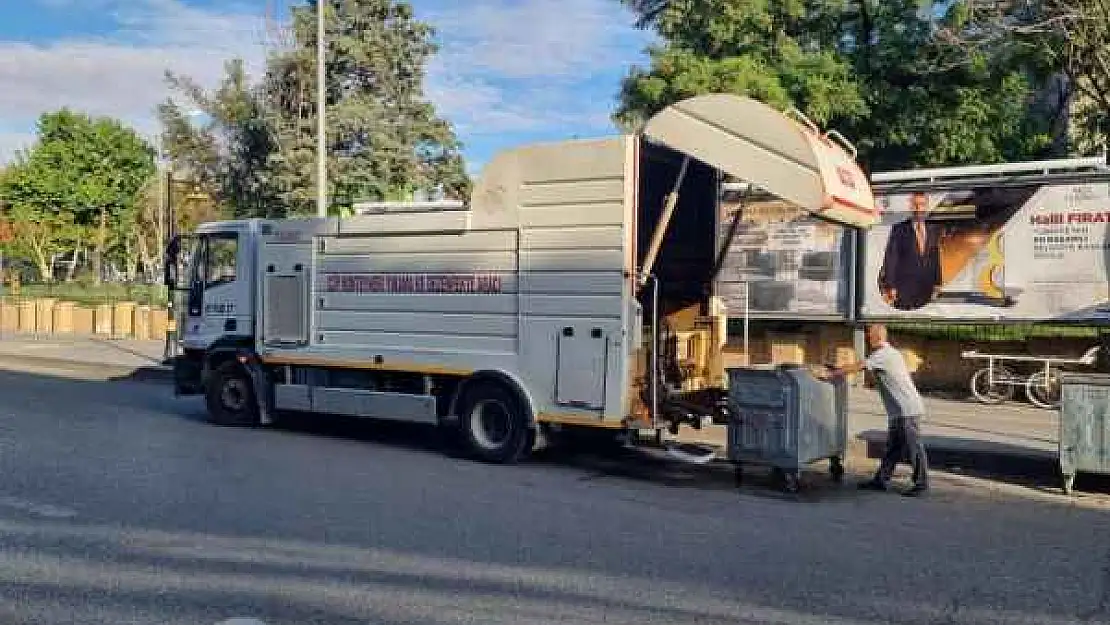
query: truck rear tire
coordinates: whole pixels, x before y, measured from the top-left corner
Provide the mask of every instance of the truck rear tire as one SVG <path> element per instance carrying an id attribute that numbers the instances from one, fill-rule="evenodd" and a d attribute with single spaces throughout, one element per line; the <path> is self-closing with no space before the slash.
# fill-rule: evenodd
<path id="1" fill-rule="evenodd" d="M 520 460 L 527 452 L 531 440 L 530 425 L 520 400 L 515 394 L 500 384 L 484 381 L 476 381 L 468 385 L 463 392 L 458 411 L 462 438 L 471 454 L 483 461 L 502 464 L 511 464 Z"/>
<path id="2" fill-rule="evenodd" d="M 212 375 L 206 389 L 206 403 L 209 422 L 219 426 L 248 427 L 258 425 L 260 421 L 260 414 L 251 379 L 246 370 L 237 362 L 233 360 L 219 365 Z"/>

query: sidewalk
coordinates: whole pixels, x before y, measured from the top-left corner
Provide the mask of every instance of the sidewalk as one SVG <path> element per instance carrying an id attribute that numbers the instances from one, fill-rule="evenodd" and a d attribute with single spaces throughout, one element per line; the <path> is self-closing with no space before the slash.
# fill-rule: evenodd
<path id="1" fill-rule="evenodd" d="M 966 401 L 926 397 L 928 414 L 922 425 L 922 434 L 929 453 L 931 466 L 985 474 L 994 477 L 1005 476 L 1026 478 L 1033 476 L 1046 481 L 1056 480 L 1057 463 L 1058 416 L 1055 411 L 1042 410 L 1017 402 L 992 407 Z M 88 338 L 51 339 L 2 335 L 0 339 L 0 360 L 93 366 L 116 378 L 171 379 L 171 369 L 162 364 L 163 341 L 112 340 Z M 886 416 L 877 392 L 853 386 L 850 391 L 849 410 L 849 458 L 857 462 L 881 457 L 886 437 Z M 685 442 L 701 442 L 723 449 L 726 439 L 724 426 L 713 426 L 700 430 L 684 429 L 679 439 Z"/>
<path id="2" fill-rule="evenodd" d="M 170 378 L 171 368 L 163 364 L 164 341 L 118 340 L 80 337 L 68 338 L 37 338 L 29 336 L 5 334 L 0 337 L 0 360 L 30 362 L 36 362 L 41 364 L 93 366 L 104 369 L 106 374 L 113 377 L 131 377 L 137 375 Z"/>
<path id="3" fill-rule="evenodd" d="M 1015 402 L 994 406 L 988 406 L 970 401 L 926 397 L 928 415 L 922 422 L 922 437 L 928 451 L 931 467 L 998 478 L 1029 479 L 1055 484 L 1057 472 L 1058 413 Z M 855 387 L 850 389 L 848 425 L 849 460 L 855 463 L 867 463 L 867 470 L 873 469 L 884 450 L 886 439 L 886 415 L 878 393 L 870 389 Z M 726 442 L 725 426 L 712 426 L 699 431 L 686 429 L 680 436 L 681 441 L 703 443 L 723 449 Z"/>

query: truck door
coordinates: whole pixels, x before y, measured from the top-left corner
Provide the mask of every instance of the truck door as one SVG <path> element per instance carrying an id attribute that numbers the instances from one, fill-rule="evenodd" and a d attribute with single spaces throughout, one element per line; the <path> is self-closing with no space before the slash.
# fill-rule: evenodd
<path id="1" fill-rule="evenodd" d="M 588 410 L 604 411 L 610 346 L 609 335 L 600 327 L 590 325 L 568 326 L 559 331 L 556 347 L 556 404 Z"/>
<path id="2" fill-rule="evenodd" d="M 250 339 L 253 335 L 253 319 L 248 241 L 239 231 L 202 233 L 196 236 L 192 252 L 190 285 L 186 299 L 183 344 L 186 349 L 206 350 L 221 339 Z"/>

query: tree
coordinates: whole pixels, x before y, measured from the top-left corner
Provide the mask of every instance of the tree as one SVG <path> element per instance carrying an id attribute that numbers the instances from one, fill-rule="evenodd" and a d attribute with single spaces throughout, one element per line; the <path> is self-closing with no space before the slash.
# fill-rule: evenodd
<path id="1" fill-rule="evenodd" d="M 423 96 L 424 66 L 434 50 L 431 27 L 415 19 L 409 3 L 384 0 L 333 0 L 326 5 L 328 41 L 327 71 L 328 191 L 334 205 L 358 200 L 379 200 L 419 188 L 441 186 L 453 197 L 464 195 L 469 189 L 457 140 L 450 125 L 436 116 L 434 108 Z M 182 105 L 170 100 L 160 108 L 170 156 L 196 171 L 208 190 L 239 216 L 314 213 L 316 148 L 315 2 L 293 9 L 289 43 L 271 52 L 262 79 L 252 84 L 239 61 L 230 62 L 222 85 L 208 93 L 186 78 L 170 75 L 171 84 L 191 106 L 205 113 L 211 122 L 197 129 L 187 122 Z"/>
<path id="2" fill-rule="evenodd" d="M 732 0 L 677 1 L 645 0 L 625 0 L 639 15 L 638 26 L 655 30 L 666 43 L 650 48 L 651 69 L 635 68 L 624 81 L 616 121 L 626 127 L 634 127 L 674 101 L 712 91 L 747 95 L 780 108 L 794 104 L 821 124 L 833 119 L 856 119 L 868 112 L 859 81 L 847 60 L 836 53 L 827 19 L 840 3 L 832 0 L 805 3 L 800 0 L 777 2 L 736 2 Z"/>
<path id="3" fill-rule="evenodd" d="M 1058 88 L 1054 92 L 1060 102 L 1054 107 L 1065 123 L 1074 117 L 1076 146 L 1082 153 L 1104 149 L 1110 132 L 1110 0 L 1033 0 L 1025 2 L 1008 1 L 989 3 L 960 0 L 952 5 L 953 20 L 940 32 L 943 40 L 952 46 L 952 54 L 956 59 L 985 50 L 998 50 L 1030 60 L 1057 73 Z"/>
<path id="4" fill-rule="evenodd" d="M 52 260 L 55 255 L 72 248 L 74 241 L 78 238 L 72 212 L 61 208 L 64 204 L 61 175 L 55 168 L 45 167 L 41 159 L 29 158 L 26 153 L 20 153 L 0 177 L 0 195 L 4 220 L 10 228 L 12 237 L 5 246 L 10 253 L 30 259 L 34 264 L 42 281 L 52 281 Z"/>
<path id="5" fill-rule="evenodd" d="M 135 209 L 137 193 L 154 172 L 153 150 L 134 130 L 111 118 L 96 118 L 66 109 L 41 115 L 38 125 L 38 139 L 29 151 L 21 153 L 5 178 L 2 193 L 21 239 L 37 264 L 44 279 L 51 280 L 50 261 L 53 254 L 89 248 L 93 251 L 95 279 L 100 280 L 102 263 L 113 243 L 126 249 L 134 232 L 127 227 Z"/>
<path id="6" fill-rule="evenodd" d="M 1028 104 L 1038 78 L 1015 55 L 983 54 L 966 64 L 947 65 L 937 59 L 947 50 L 937 39 L 938 24 L 947 17 L 931 3 L 912 0 L 793 0 L 742 2 L 731 0 L 623 0 L 639 15 L 638 25 L 656 30 L 665 44 L 650 50 L 651 68 L 634 70 L 623 85 L 617 121 L 634 124 L 676 100 L 710 91 L 723 91 L 751 96 L 777 107 L 796 106 L 824 125 L 841 128 L 860 147 L 862 163 L 871 170 L 1020 159 L 1042 153 L 1048 142 L 1047 133 Z"/>
<path id="7" fill-rule="evenodd" d="M 846 4 L 841 53 L 849 57 L 856 73 L 860 77 L 869 109 L 868 117 L 849 120 L 843 129 L 855 139 L 870 170 L 886 170 L 910 167 L 1003 162 L 1045 156 L 1050 142 L 1049 121 L 1029 104 L 1038 86 L 1047 76 L 1046 70 L 1024 57 L 1001 50 L 984 49 L 962 57 L 961 63 L 949 63 L 950 48 L 937 35 L 938 31 L 959 18 L 957 9 L 938 10 L 942 5 L 916 0 L 856 0 Z"/>

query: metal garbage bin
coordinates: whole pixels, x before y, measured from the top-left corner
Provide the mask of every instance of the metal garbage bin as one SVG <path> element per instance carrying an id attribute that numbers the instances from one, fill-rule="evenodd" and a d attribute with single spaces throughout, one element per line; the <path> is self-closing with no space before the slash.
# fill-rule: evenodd
<path id="1" fill-rule="evenodd" d="M 1110 375 L 1096 374 L 1064 373 L 1061 377 L 1061 402 L 1059 416 L 1058 456 L 1064 491 L 1071 494 L 1077 472 L 1110 474 Z"/>
<path id="2" fill-rule="evenodd" d="M 843 378 L 827 382 L 817 379 L 806 369 L 792 364 L 774 367 L 728 368 L 730 412 L 727 453 L 729 459 L 735 466 L 737 480 L 742 479 L 742 464 L 747 463 L 771 466 L 787 492 L 797 492 L 799 488 L 799 474 L 804 467 L 818 461 L 828 459 L 830 474 L 839 481 L 844 475 L 843 461 L 847 447 L 847 385 Z"/>

